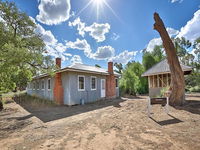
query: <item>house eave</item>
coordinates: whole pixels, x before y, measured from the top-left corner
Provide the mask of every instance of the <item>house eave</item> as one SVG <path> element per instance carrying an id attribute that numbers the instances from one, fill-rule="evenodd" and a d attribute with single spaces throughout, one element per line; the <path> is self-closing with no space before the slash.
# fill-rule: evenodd
<path id="1" fill-rule="evenodd" d="M 167 72 L 156 72 L 158 73 L 146 74 L 145 76 L 145 72 L 143 75 L 142 73 L 142 77 L 146 77 L 156 75 L 166 74 L 170 74 L 172 72 L 169 71 Z M 185 69 L 184 72 L 192 71 L 192 69 Z"/>

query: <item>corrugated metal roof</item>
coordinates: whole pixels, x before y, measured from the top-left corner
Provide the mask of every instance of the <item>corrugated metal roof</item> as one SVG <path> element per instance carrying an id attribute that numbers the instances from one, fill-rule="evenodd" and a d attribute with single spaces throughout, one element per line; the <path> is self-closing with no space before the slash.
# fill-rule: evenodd
<path id="1" fill-rule="evenodd" d="M 106 69 L 93 66 L 82 64 L 76 64 L 69 66 L 62 69 L 59 69 L 55 71 L 58 72 L 62 72 L 69 71 L 80 72 L 91 73 L 96 74 L 109 75 L 108 71 Z M 35 79 L 38 78 L 36 79 L 43 77 L 48 76 L 48 74 L 41 74 L 43 75 L 35 76 L 34 79 Z M 120 76 L 120 74 L 119 74 L 115 72 L 114 71 L 115 76 Z"/>
<path id="2" fill-rule="evenodd" d="M 109 72 L 105 69 L 94 66 L 87 65 L 83 64 L 75 64 L 68 67 L 69 68 L 75 69 L 88 71 L 95 72 L 103 73 L 107 74 Z"/>
<path id="3" fill-rule="evenodd" d="M 166 73 L 170 73 L 170 69 L 168 64 L 167 59 L 165 59 L 160 62 L 156 64 L 141 75 L 144 76 L 142 77 L 147 76 L 161 74 Z M 186 66 L 181 64 L 181 67 L 184 72 L 187 71 L 191 71 L 192 69 L 192 67 Z"/>

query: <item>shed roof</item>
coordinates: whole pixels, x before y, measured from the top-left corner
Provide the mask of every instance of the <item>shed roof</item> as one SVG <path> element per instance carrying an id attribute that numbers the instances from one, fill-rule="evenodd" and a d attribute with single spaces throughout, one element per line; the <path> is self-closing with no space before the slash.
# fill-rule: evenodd
<path id="1" fill-rule="evenodd" d="M 96 74 L 105 75 L 109 75 L 108 71 L 106 69 L 97 67 L 96 66 L 92 66 L 83 64 L 76 64 L 69 66 L 62 69 L 59 69 L 54 72 L 66 72 L 64 71 L 79 72 L 89 73 Z M 49 75 L 47 74 L 41 74 L 43 75 L 35 76 L 34 79 L 36 79 L 41 78 Z M 121 75 L 116 72 L 114 72 L 115 77 L 116 76 L 120 76 Z"/>
<path id="2" fill-rule="evenodd" d="M 142 74 L 143 77 L 148 76 L 161 74 L 170 73 L 170 70 L 169 65 L 167 61 L 167 59 L 165 59 L 160 62 L 156 64 L 152 67 Z M 192 67 L 191 67 L 181 64 L 181 67 L 184 72 L 192 71 Z"/>

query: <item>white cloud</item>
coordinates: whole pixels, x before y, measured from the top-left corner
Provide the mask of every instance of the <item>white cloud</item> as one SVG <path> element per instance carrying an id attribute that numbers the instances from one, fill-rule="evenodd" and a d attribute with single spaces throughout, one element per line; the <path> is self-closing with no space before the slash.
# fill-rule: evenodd
<path id="1" fill-rule="evenodd" d="M 79 35 L 81 35 L 83 38 L 85 34 L 85 23 L 81 22 L 80 18 L 79 17 L 77 18 L 72 22 L 69 22 L 69 26 L 74 27 L 72 26 L 77 26 L 77 28 Z"/>
<path id="2" fill-rule="evenodd" d="M 91 48 L 90 46 L 85 39 L 82 40 L 78 39 L 77 38 L 75 42 L 70 41 L 66 42 L 66 47 L 69 48 L 74 49 L 83 50 L 84 53 L 86 57 L 98 60 L 106 60 L 114 56 L 115 52 L 115 49 L 114 48 L 110 46 L 106 46 L 98 47 L 96 52 L 94 53 L 93 53 Z"/>
<path id="3" fill-rule="evenodd" d="M 195 57 L 194 60 L 195 61 L 199 60 L 198 59 L 198 52 L 197 52 L 200 48 L 200 43 L 197 44 L 197 49 L 195 49 L 195 48 L 188 52 L 191 54 Z"/>
<path id="4" fill-rule="evenodd" d="M 113 57 L 108 61 L 113 61 L 115 64 L 115 62 L 118 63 L 126 64 L 130 61 L 134 59 L 134 57 L 137 53 L 139 51 L 134 51 L 128 52 L 130 51 L 126 50 L 124 51 L 118 55 L 114 57 Z"/>
<path id="5" fill-rule="evenodd" d="M 93 58 L 97 59 L 98 60 L 106 60 L 114 56 L 115 54 L 115 49 L 113 47 L 109 46 L 104 46 L 102 47 L 98 47 L 97 51 L 93 54 Z"/>
<path id="6" fill-rule="evenodd" d="M 192 42 L 196 40 L 199 36 L 200 38 L 200 27 L 199 29 L 200 25 L 200 10 L 199 10 L 195 12 L 193 18 L 189 21 L 187 23 L 184 27 L 181 28 L 180 32 L 177 37 L 184 37 L 188 40 L 192 41 Z"/>
<path id="7" fill-rule="evenodd" d="M 115 33 L 114 32 L 111 38 L 111 39 L 115 41 L 119 39 L 121 37 L 117 34 Z"/>
<path id="8" fill-rule="evenodd" d="M 82 22 L 80 18 L 79 17 L 77 18 L 72 22 L 69 22 L 69 26 L 77 26 L 78 33 L 83 37 L 84 37 L 86 32 L 88 32 L 90 36 L 96 40 L 98 42 L 102 42 L 106 39 L 105 34 L 109 32 L 110 28 L 110 25 L 107 23 L 103 24 L 93 23 L 92 25 L 88 26 L 83 22 Z"/>
<path id="9" fill-rule="evenodd" d="M 63 22 L 69 19 L 70 15 L 71 6 L 70 4 L 70 0 L 41 0 L 38 2 L 40 2 L 38 7 L 39 11 L 39 13 L 36 17 L 36 19 L 40 22 L 44 24 L 51 25 L 55 25 Z"/>
<path id="10" fill-rule="evenodd" d="M 162 43 L 162 42 L 161 38 L 155 38 L 153 39 L 148 43 L 146 51 L 151 52 L 153 51 L 155 46 L 157 45 L 161 45 Z"/>
<path id="11" fill-rule="evenodd" d="M 83 50 L 85 55 L 90 58 L 91 57 L 91 53 L 92 51 L 90 46 L 84 38 L 84 40 L 76 39 L 76 41 L 74 42 L 70 41 L 66 42 L 66 47 L 69 48 L 74 49 Z"/>
<path id="12" fill-rule="evenodd" d="M 179 31 L 169 27 L 166 29 L 169 35 L 170 36 L 174 36 L 180 33 L 179 32 Z"/>
<path id="13" fill-rule="evenodd" d="M 65 52 L 67 49 L 66 45 L 62 45 L 64 44 L 58 42 L 58 41 L 54 36 L 50 30 L 45 30 L 41 25 L 36 22 L 34 18 L 30 17 L 30 18 L 36 25 L 36 27 L 35 32 L 40 35 L 44 42 L 46 46 L 45 49 L 46 47 L 46 53 L 45 51 L 44 55 L 49 55 L 55 57 L 59 57 L 64 61 L 68 60 L 68 57 L 71 57 L 71 54 Z"/>
<path id="14" fill-rule="evenodd" d="M 155 38 L 149 41 L 151 42 L 148 43 L 146 51 L 151 52 L 153 51 L 155 46 L 158 45 L 162 45 L 162 41 L 161 38 Z M 172 28 L 168 28 L 170 27 L 166 28 L 167 31 L 170 37 L 175 36 L 180 33 L 179 32 L 179 31 Z"/>
<path id="15" fill-rule="evenodd" d="M 80 56 L 78 55 L 74 55 L 71 59 L 71 61 L 70 59 L 71 64 L 82 64 L 82 60 Z"/>
<path id="16" fill-rule="evenodd" d="M 180 3 L 184 1 L 182 0 L 171 0 L 171 3 L 179 2 Z"/>
<path id="17" fill-rule="evenodd" d="M 53 44 L 57 43 L 57 40 L 54 36 L 51 31 L 47 30 L 46 30 L 39 24 L 37 24 L 37 28 L 36 28 L 35 32 L 41 35 L 42 38 L 46 44 Z"/>
<path id="18" fill-rule="evenodd" d="M 93 23 L 91 26 L 85 27 L 85 31 L 90 33 L 89 34 L 89 35 L 94 38 L 97 42 L 102 42 L 106 39 L 105 34 L 109 32 L 110 28 L 110 25 L 108 23 L 102 24 Z"/>

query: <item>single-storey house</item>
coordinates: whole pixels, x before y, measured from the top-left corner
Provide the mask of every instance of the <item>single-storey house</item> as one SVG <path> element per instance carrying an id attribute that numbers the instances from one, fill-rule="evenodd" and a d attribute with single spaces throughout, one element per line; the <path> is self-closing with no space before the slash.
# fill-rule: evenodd
<path id="1" fill-rule="evenodd" d="M 167 60 L 168 59 L 165 59 L 160 62 L 156 64 L 141 75 L 144 77 L 147 77 L 148 79 L 149 91 L 149 95 L 150 97 L 154 97 L 159 96 L 162 89 L 170 86 L 171 81 L 171 77 L 170 70 Z M 188 66 L 182 65 L 181 63 L 181 67 L 184 73 L 184 75 L 190 74 L 192 72 L 192 68 Z"/>
<path id="2" fill-rule="evenodd" d="M 32 81 L 28 84 L 27 91 L 28 94 L 40 97 L 45 99 L 54 100 L 59 104 L 72 105 L 93 102 L 101 99 L 108 98 L 114 98 L 119 96 L 118 79 L 120 75 L 113 71 L 113 63 L 108 61 L 108 70 L 98 67 L 81 64 L 75 64 L 65 68 L 61 69 L 61 58 L 56 58 L 56 64 L 60 69 L 55 71 L 55 76 L 53 77 L 47 74 L 42 75 L 34 77 Z"/>

